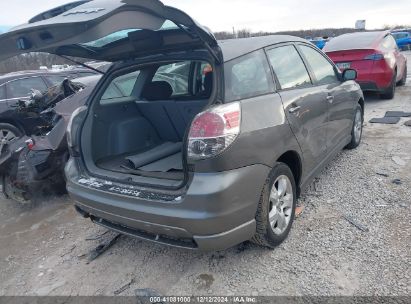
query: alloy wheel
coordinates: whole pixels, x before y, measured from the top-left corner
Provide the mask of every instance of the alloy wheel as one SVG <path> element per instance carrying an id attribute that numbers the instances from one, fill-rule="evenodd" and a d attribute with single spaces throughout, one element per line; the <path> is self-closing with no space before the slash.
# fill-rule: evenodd
<path id="1" fill-rule="evenodd" d="M 11 142 L 17 139 L 17 138 L 16 134 L 12 131 L 7 129 L 0 129 L 0 155 L 4 152 L 5 146 Z"/>
<path id="2" fill-rule="evenodd" d="M 362 134 L 363 125 L 362 114 L 360 110 L 357 110 L 355 117 L 354 124 L 354 138 L 356 143 L 358 143 L 360 141 Z"/>
<path id="3" fill-rule="evenodd" d="M 280 235 L 286 231 L 289 225 L 291 218 L 294 198 L 292 184 L 289 178 L 284 175 L 280 175 L 275 181 L 273 185 L 270 194 L 269 205 L 269 220 L 270 226 L 274 234 Z"/>

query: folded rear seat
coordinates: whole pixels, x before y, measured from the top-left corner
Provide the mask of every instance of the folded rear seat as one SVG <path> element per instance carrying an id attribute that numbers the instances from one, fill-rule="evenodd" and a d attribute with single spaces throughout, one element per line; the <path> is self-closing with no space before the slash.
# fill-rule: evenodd
<path id="1" fill-rule="evenodd" d="M 138 169 L 142 167 L 162 159 L 173 155 L 182 152 L 182 142 L 175 142 L 177 143 L 170 142 L 166 142 L 149 150 L 145 152 L 132 156 L 127 157 L 126 159 L 129 163 L 134 169 Z"/>

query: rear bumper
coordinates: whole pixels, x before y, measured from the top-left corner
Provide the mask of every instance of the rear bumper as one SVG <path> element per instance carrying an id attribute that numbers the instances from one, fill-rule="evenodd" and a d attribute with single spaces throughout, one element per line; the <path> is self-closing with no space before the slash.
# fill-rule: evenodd
<path id="1" fill-rule="evenodd" d="M 390 87 L 393 76 L 393 72 L 387 67 L 383 68 L 378 66 L 375 63 L 372 69 L 367 70 L 357 69 L 358 75 L 357 82 L 359 83 L 363 91 L 369 91 L 384 92 Z"/>
<path id="2" fill-rule="evenodd" d="M 7 189 L 13 189 L 13 193 L 5 193 L 8 195 L 13 195 L 19 193 L 24 199 L 28 199 L 37 192 L 47 188 L 51 188 L 64 184 L 63 173 L 63 169 L 67 154 L 65 151 L 39 150 L 33 151 L 28 149 L 26 141 L 29 137 L 25 137 L 14 142 L 9 146 L 7 151 L 2 156 L 0 160 L 0 175 L 6 176 L 9 183 Z"/>
<path id="3" fill-rule="evenodd" d="M 82 183 L 77 173 L 75 162 L 71 160 L 66 167 L 67 187 L 68 192 L 76 202 L 76 208 L 83 216 L 88 217 L 96 223 L 118 232 L 146 240 L 173 246 L 197 250 L 223 250 L 250 239 L 254 234 L 256 229 L 255 216 L 260 195 L 265 181 L 271 168 L 262 165 L 255 165 L 225 172 L 201 174 L 194 174 L 186 193 L 176 197 L 170 196 L 167 200 L 159 199 L 153 193 L 151 201 L 141 192 L 130 188 L 122 190 L 121 185 L 107 185 L 102 181 L 93 179 L 92 182 Z"/>
<path id="4" fill-rule="evenodd" d="M 377 84 L 375 82 L 365 81 L 358 81 L 358 82 L 360 86 L 363 91 L 371 91 L 378 92 L 382 90 L 377 86 Z"/>

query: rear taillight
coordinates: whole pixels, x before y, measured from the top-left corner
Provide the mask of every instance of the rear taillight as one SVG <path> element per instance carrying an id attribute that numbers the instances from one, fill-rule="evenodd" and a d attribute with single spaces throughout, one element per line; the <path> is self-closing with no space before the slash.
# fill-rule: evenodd
<path id="1" fill-rule="evenodd" d="M 25 141 L 26 144 L 28 149 L 31 150 L 33 150 L 35 146 L 35 143 L 33 139 L 29 139 Z"/>
<path id="2" fill-rule="evenodd" d="M 380 53 L 375 53 L 368 55 L 363 59 L 367 60 L 371 60 L 376 61 L 382 60 L 384 59 L 384 55 Z"/>
<path id="3" fill-rule="evenodd" d="M 239 103 L 230 103 L 232 104 L 218 106 L 198 114 L 193 121 L 190 129 L 188 141 L 188 157 L 195 160 L 204 159 L 218 155 L 228 148 L 234 141 L 240 133 L 241 115 L 241 107 Z"/>
<path id="4" fill-rule="evenodd" d="M 86 115 L 87 111 L 87 107 L 83 106 L 78 108 L 73 112 L 71 117 L 67 126 L 66 134 L 69 151 L 71 156 L 72 156 L 76 157 L 80 155 L 79 146 L 78 141 L 79 143 L 79 135 L 78 133 L 80 125 L 84 119 Z"/>

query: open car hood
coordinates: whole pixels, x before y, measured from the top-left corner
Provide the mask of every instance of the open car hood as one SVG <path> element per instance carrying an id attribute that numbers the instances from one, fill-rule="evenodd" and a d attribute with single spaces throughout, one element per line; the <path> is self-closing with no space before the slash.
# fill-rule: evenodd
<path id="1" fill-rule="evenodd" d="M 21 25 L 0 36 L 0 60 L 17 55 L 30 52 L 45 52 L 53 54 L 87 58 L 95 60 L 116 61 L 153 53 L 186 48 L 203 46 L 210 50 L 215 57 L 219 56 L 215 36 L 208 30 L 200 25 L 185 13 L 175 8 L 166 6 L 160 0 L 96 0 L 92 1 L 77 1 L 43 13 L 31 19 L 28 24 Z"/>

